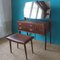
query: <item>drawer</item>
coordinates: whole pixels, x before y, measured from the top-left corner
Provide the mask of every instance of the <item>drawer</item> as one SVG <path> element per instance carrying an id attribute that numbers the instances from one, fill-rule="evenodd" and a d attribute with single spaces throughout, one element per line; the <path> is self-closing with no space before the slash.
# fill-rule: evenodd
<path id="1" fill-rule="evenodd" d="M 42 34 L 44 34 L 45 29 L 48 30 L 48 24 L 46 23 L 47 24 L 43 23 L 39 23 L 27 22 L 18 22 L 18 29 L 24 31 L 35 33 Z"/>
<path id="2" fill-rule="evenodd" d="M 23 31 L 32 32 L 34 33 L 34 30 L 36 29 L 32 28 L 28 28 L 27 26 L 23 27 L 21 25 L 18 29 Z"/>

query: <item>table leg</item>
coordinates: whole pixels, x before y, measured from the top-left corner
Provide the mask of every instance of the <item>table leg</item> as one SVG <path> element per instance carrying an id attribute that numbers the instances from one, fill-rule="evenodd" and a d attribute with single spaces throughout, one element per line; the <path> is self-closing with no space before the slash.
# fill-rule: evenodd
<path id="1" fill-rule="evenodd" d="M 28 31 L 27 34 L 28 36 Z"/>
<path id="2" fill-rule="evenodd" d="M 47 41 L 46 30 L 45 31 L 45 51 L 46 49 Z"/>
<path id="3" fill-rule="evenodd" d="M 50 28 L 50 45 L 51 43 L 51 26 Z"/>

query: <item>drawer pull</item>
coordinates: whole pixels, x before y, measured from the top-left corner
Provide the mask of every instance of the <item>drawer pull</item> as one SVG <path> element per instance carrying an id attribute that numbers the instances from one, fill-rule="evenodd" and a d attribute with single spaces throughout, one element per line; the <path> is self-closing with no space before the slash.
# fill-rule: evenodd
<path id="1" fill-rule="evenodd" d="M 29 26 L 32 27 L 32 25 Z"/>
<path id="2" fill-rule="evenodd" d="M 22 29 L 20 26 L 19 29 Z"/>
<path id="3" fill-rule="evenodd" d="M 21 23 L 18 24 L 21 25 Z"/>

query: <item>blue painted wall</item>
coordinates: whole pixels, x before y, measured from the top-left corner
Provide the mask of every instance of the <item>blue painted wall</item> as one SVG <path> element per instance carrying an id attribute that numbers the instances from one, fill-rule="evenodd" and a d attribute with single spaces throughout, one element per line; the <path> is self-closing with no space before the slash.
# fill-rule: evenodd
<path id="1" fill-rule="evenodd" d="M 52 43 L 55 44 L 60 45 L 60 0 L 56 1 L 58 0 L 50 0 L 51 2 L 51 15 L 52 29 Z M 12 31 L 15 32 L 13 33 L 18 32 L 17 25 L 17 21 L 19 20 L 23 20 L 24 18 L 23 10 L 24 8 L 24 3 L 27 1 L 38 1 L 36 0 L 12 0 Z M 44 36 L 38 35 L 36 33 L 36 38 L 37 40 L 41 40 L 44 41 Z M 49 39 L 49 35 L 47 35 L 48 41 Z M 39 1 L 40 1 L 41 0 L 39 0 Z M 45 0 L 45 1 L 46 1 L 47 0 Z"/>

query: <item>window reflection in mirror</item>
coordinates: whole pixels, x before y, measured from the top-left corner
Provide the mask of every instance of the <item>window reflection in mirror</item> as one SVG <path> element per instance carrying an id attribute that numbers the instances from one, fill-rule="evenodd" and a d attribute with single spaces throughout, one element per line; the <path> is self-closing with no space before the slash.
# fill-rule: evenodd
<path id="1" fill-rule="evenodd" d="M 38 19 L 49 18 L 50 16 L 50 1 L 45 2 L 43 1 L 38 1 L 34 2 L 30 1 L 32 2 L 27 2 L 25 3 L 24 12 L 24 16 L 25 18 Z"/>

